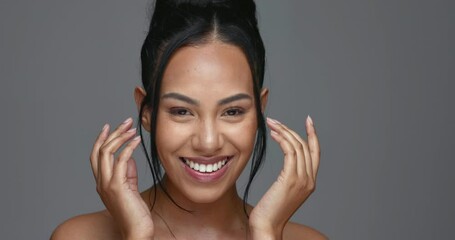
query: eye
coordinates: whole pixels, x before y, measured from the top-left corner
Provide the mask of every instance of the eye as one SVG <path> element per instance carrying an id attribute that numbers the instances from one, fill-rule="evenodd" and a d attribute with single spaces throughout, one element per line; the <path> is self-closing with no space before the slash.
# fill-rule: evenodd
<path id="1" fill-rule="evenodd" d="M 230 108 L 232 109 L 228 109 L 227 111 L 224 111 L 226 112 L 222 115 L 227 116 L 236 116 L 241 115 L 245 112 L 242 109 L 238 108 Z"/>
<path id="2" fill-rule="evenodd" d="M 184 108 L 171 108 L 169 112 L 170 112 L 170 114 L 177 116 L 181 116 L 192 115 L 191 112 Z"/>

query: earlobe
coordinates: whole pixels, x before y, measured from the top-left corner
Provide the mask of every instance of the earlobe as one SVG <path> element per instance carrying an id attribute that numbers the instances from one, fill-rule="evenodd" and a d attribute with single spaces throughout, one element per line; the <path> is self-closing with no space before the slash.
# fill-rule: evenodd
<path id="1" fill-rule="evenodd" d="M 150 132 L 151 114 L 151 112 L 148 106 L 144 106 L 143 110 L 142 115 L 141 123 L 143 128 L 147 131 Z M 146 95 L 147 95 L 145 90 L 141 87 L 135 87 L 134 92 L 134 98 L 137 106 L 138 112 L 140 111 L 141 107 L 141 105 Z"/>
<path id="2" fill-rule="evenodd" d="M 268 99 L 269 90 L 267 88 L 263 88 L 260 95 L 261 105 L 261 109 L 263 114 L 264 114 L 266 107 Z"/>

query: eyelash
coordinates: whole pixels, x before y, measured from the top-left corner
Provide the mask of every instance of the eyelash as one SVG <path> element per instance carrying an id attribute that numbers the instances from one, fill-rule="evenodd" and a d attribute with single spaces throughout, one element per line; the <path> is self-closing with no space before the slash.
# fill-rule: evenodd
<path id="1" fill-rule="evenodd" d="M 171 115 L 180 116 L 180 117 L 188 115 L 188 112 L 191 116 L 192 115 L 190 111 L 188 109 L 182 108 L 171 108 L 169 112 Z M 183 112 L 184 110 L 184 114 L 180 114 Z"/>
<path id="2" fill-rule="evenodd" d="M 227 110 L 222 114 L 225 116 L 232 117 L 242 115 L 246 112 L 243 109 L 239 108 L 231 108 Z M 229 112 L 234 112 L 234 114 L 229 114 Z"/>
<path id="3" fill-rule="evenodd" d="M 193 115 L 188 109 L 182 108 L 171 108 L 169 111 L 170 114 L 176 116 L 182 117 L 188 115 Z M 229 109 L 228 109 L 222 114 L 223 116 L 232 117 L 242 115 L 246 112 L 243 109 L 239 108 L 231 108 Z"/>

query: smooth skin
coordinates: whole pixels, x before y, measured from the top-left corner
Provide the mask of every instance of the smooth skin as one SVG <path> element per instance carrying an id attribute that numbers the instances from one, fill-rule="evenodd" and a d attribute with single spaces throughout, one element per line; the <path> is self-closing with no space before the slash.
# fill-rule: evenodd
<path id="1" fill-rule="evenodd" d="M 97 191 L 106 207 L 104 211 L 74 217 L 61 224 L 54 232 L 51 239 L 229 239 L 327 239 L 324 235 L 309 227 L 288 221 L 314 190 L 320 157 L 320 147 L 312 119 L 308 117 L 305 123 L 308 142 L 279 121 L 268 118 L 267 123 L 272 139 L 278 143 L 284 154 L 283 168 L 277 179 L 255 207 L 248 205 L 249 219 L 243 212 L 242 200 L 237 193 L 235 183 L 251 156 L 257 125 L 251 73 L 247 60 L 240 49 L 235 46 L 214 41 L 200 46 L 184 47 L 175 53 L 164 72 L 157 124 L 157 150 L 166 173 L 163 182 L 170 194 L 179 205 L 193 212 L 183 211 L 177 207 L 158 188 L 154 209 L 149 211 L 154 192 L 153 186 L 140 194 L 138 188 L 137 170 L 132 154 L 140 143 L 132 119 L 128 119 L 111 132 L 108 123 L 104 126 L 94 145 L 90 160 L 97 187 Z M 179 158 L 197 156 L 211 157 L 222 155 L 233 156 L 225 175 L 216 182 L 200 183 L 186 174 Z M 143 126 L 148 132 L 151 120 L 150 111 L 146 109 L 141 120 Z M 138 108 L 145 95 L 144 89 L 137 87 L 134 94 Z M 261 107 L 264 112 L 269 90 L 263 89 L 261 93 Z M 231 98 L 240 94 L 244 97 Z"/>

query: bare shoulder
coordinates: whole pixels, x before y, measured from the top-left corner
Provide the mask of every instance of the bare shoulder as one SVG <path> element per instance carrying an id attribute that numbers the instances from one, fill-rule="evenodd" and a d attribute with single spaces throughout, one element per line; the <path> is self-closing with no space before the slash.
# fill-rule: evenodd
<path id="1" fill-rule="evenodd" d="M 112 218 L 107 211 L 101 211 L 99 212 L 91 213 L 77 216 L 69 219 L 64 222 L 57 227 L 54 231 L 50 239 L 53 240 L 64 240 L 87 239 L 120 239 L 120 234 Z"/>
<path id="2" fill-rule="evenodd" d="M 292 222 L 288 222 L 285 227 L 284 230 L 283 235 L 283 239 L 288 240 L 300 240 L 304 239 L 313 240 L 326 240 L 328 239 L 325 235 L 313 228 L 300 224 Z"/>

